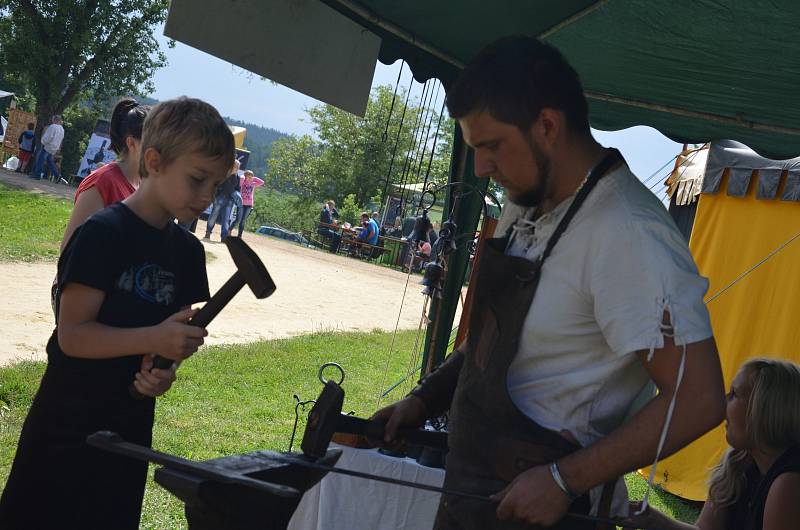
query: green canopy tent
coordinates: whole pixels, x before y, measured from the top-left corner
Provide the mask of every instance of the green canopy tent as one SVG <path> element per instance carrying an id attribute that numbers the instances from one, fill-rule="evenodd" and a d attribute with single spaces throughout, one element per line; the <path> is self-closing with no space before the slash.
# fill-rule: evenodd
<path id="1" fill-rule="evenodd" d="M 738 0 L 717 1 L 619 0 L 439 0 L 313 0 L 309 2 L 242 0 L 233 3 L 220 0 L 172 0 L 166 34 L 253 71 L 264 65 L 280 69 L 279 75 L 261 74 L 303 91 L 302 83 L 318 85 L 305 93 L 359 113 L 366 101 L 351 96 L 359 90 L 336 91 L 329 87 L 337 75 L 345 80 L 367 71 L 371 52 L 386 64 L 405 59 L 419 82 L 437 76 L 447 87 L 467 60 L 486 44 L 504 35 L 531 34 L 558 47 L 580 74 L 590 106 L 591 126 L 608 131 L 648 124 L 679 143 L 700 143 L 721 139 L 739 140 L 763 156 L 779 159 L 795 156 L 800 147 L 800 103 L 797 96 L 800 83 L 800 42 L 794 36 L 800 13 L 800 4 L 792 1 Z M 443 359 L 468 259 L 464 247 L 452 255 L 441 301 L 431 307 L 435 318 L 427 333 L 425 371 Z M 473 176 L 471 153 L 456 130 L 450 180 L 486 186 Z M 461 233 L 476 229 L 483 199 L 472 196 L 461 201 L 453 215 Z M 320 71 L 308 64 L 303 72 L 285 72 L 286 66 L 320 58 L 342 61 L 343 65 L 329 70 L 331 78 L 319 82 Z M 227 15 L 240 24 L 270 25 L 270 31 L 241 31 L 235 47 L 222 37 Z M 290 42 L 304 23 L 310 26 L 299 42 Z M 306 71 L 318 74 L 315 79 L 300 79 Z M 262 41 L 274 32 L 278 36 L 268 45 Z M 286 57 L 274 58 L 283 45 Z M 191 38 L 182 38 L 179 31 L 192 32 Z M 243 41 L 254 34 L 252 43 Z"/>

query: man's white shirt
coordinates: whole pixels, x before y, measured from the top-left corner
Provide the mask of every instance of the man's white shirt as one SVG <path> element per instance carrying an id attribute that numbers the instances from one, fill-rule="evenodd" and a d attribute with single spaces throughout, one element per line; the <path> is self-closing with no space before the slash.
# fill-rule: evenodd
<path id="1" fill-rule="evenodd" d="M 519 350 L 508 371 L 508 390 L 513 401 L 522 412 L 542 426 L 555 431 L 568 430 L 583 447 L 614 431 L 653 395 L 653 385 L 635 352 L 663 347 L 664 337 L 661 325 L 665 311 L 670 315 L 676 345 L 688 344 L 712 337 L 709 315 L 703 301 L 709 282 L 700 276 L 685 241 L 663 205 L 623 164 L 602 178 L 583 204 L 544 264 L 540 283 L 521 332 Z M 572 201 L 572 197 L 535 221 L 527 221 L 534 211 L 507 203 L 495 234 L 500 237 L 510 226 L 515 226 L 506 254 L 537 260 L 542 253 L 547 242 Z M 612 514 L 627 515 L 627 490 L 620 479 L 612 506 Z M 599 488 L 591 493 L 594 506 L 599 502 Z"/>

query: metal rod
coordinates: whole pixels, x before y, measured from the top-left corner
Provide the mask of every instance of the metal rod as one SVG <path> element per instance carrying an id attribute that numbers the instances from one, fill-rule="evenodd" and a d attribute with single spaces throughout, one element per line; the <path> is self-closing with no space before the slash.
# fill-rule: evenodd
<path id="1" fill-rule="evenodd" d="M 538 35 L 539 39 L 543 40 L 549 37 L 555 33 L 581 19 L 602 7 L 609 1 L 607 0 L 599 0 L 599 1 L 583 9 Z"/>
<path id="2" fill-rule="evenodd" d="M 319 464 L 308 460 L 301 456 L 287 458 L 273 457 L 278 461 L 318 470 L 324 471 L 396 485 L 475 500 L 491 503 L 496 503 L 488 496 L 440 487 L 399 479 L 381 476 L 363 472 Z M 649 530 L 639 526 L 624 526 L 622 520 L 567 512 L 563 517 L 574 519 L 618 526 L 625 528 L 639 528 L 643 530 Z"/>
<path id="3" fill-rule="evenodd" d="M 223 483 L 238 484 L 281 497 L 290 498 L 296 498 L 300 496 L 299 491 L 295 488 L 281 484 L 277 484 L 248 477 L 240 473 L 230 471 L 226 472 L 221 472 L 213 466 L 206 463 L 193 461 L 161 452 L 142 446 L 124 441 L 118 434 L 106 431 L 100 431 L 87 437 L 87 444 L 91 446 L 117 454 L 143 461 L 158 464 L 177 471 L 191 474 L 198 477 Z"/>
<path id="4" fill-rule="evenodd" d="M 373 12 L 356 2 L 351 0 L 327 0 L 328 2 L 337 4 L 362 18 L 367 21 L 383 29 L 404 41 L 426 52 L 440 60 L 459 69 L 463 69 L 464 63 L 447 53 L 418 38 L 408 31 L 393 23 L 387 21 L 381 18 Z"/>
<path id="5" fill-rule="evenodd" d="M 682 108 L 630 99 L 597 92 L 586 91 L 584 93 L 587 99 L 602 101 L 651 110 L 687 117 L 694 118 L 741 127 L 747 129 L 793 135 L 800 135 L 800 129 L 759 123 L 747 120 L 698 111 L 694 111 Z"/>

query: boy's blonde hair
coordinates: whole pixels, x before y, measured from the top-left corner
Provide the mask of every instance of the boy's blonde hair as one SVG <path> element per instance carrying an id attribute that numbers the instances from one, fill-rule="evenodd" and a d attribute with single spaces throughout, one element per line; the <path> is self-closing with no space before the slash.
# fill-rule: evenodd
<path id="1" fill-rule="evenodd" d="M 788 361 L 764 358 L 754 358 L 747 361 L 739 370 L 747 375 L 746 387 L 750 387 L 745 418 L 747 431 L 756 446 L 776 450 L 782 450 L 800 442 L 800 366 Z M 746 484 L 746 471 L 755 463 L 748 451 L 730 448 L 712 472 L 710 483 L 709 497 L 717 508 L 732 505 L 740 498 Z"/>
<path id="2" fill-rule="evenodd" d="M 235 143 L 232 133 L 216 109 L 206 102 L 194 98 L 180 97 L 159 103 L 148 113 L 143 126 L 141 144 L 141 154 L 145 153 L 147 149 L 154 148 L 159 152 L 162 164 L 167 165 L 173 162 L 180 156 L 191 153 L 199 153 L 210 158 L 219 159 L 220 173 L 227 173 L 234 164 Z M 140 177 L 148 177 L 145 165 L 145 156 L 140 156 Z"/>

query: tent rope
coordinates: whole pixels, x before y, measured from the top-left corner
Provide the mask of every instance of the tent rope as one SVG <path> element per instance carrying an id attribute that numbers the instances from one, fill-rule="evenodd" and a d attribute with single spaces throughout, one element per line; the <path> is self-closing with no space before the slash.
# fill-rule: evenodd
<path id="1" fill-rule="evenodd" d="M 385 130 L 382 136 L 382 141 L 384 144 L 387 140 L 389 127 L 393 113 L 393 111 L 395 104 L 398 90 L 402 74 L 405 61 L 401 61 L 401 67 L 399 71 L 397 81 L 396 80 L 393 96 L 388 115 Z"/>
<path id="2" fill-rule="evenodd" d="M 389 365 L 399 327 L 399 322 L 402 315 L 403 308 L 410 279 L 412 273 L 409 268 L 407 275 L 398 313 L 390 344 L 385 356 L 385 363 L 380 386 L 378 388 L 378 394 L 375 409 L 379 411 L 383 396 L 379 390 L 384 387 L 389 369 Z"/>
<path id="3" fill-rule="evenodd" d="M 756 264 L 742 273 L 735 279 L 708 299 L 704 304 L 708 305 L 737 284 L 745 278 L 791 244 L 800 237 L 800 232 L 798 232 L 770 253 Z"/>
<path id="4" fill-rule="evenodd" d="M 405 118 L 408 107 L 409 98 L 412 90 L 414 79 L 413 81 L 413 75 L 406 94 L 406 97 L 402 113 L 395 140 L 395 143 L 390 161 L 390 165 L 387 171 L 385 184 L 383 194 L 380 200 L 384 201 L 386 198 L 391 180 L 391 175 L 394 165 Z"/>

